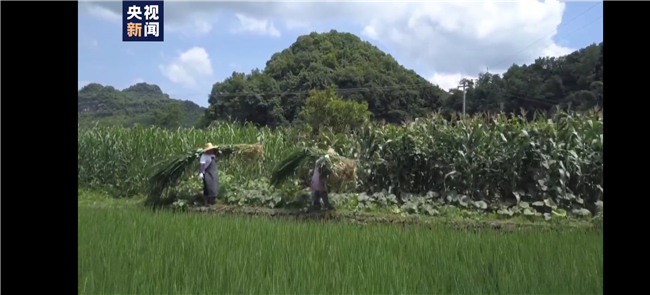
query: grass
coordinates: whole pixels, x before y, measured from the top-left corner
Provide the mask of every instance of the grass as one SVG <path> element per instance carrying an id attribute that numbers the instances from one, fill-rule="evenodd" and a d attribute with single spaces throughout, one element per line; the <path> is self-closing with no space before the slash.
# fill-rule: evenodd
<path id="1" fill-rule="evenodd" d="M 78 206 L 81 207 L 81 206 L 95 208 L 127 208 L 142 207 L 145 201 L 144 197 L 122 198 L 116 198 L 112 197 L 109 193 L 97 190 L 78 189 Z"/>
<path id="2" fill-rule="evenodd" d="M 195 150 L 208 142 L 215 144 L 247 144 L 258 143 L 264 147 L 264 157 L 252 163 L 245 163 L 237 159 L 219 160 L 220 183 L 224 192 L 235 196 L 237 191 L 254 192 L 260 202 L 238 195 L 237 203 L 276 206 L 279 202 L 274 199 L 289 200 L 309 183 L 308 172 L 297 182 L 287 182 L 277 190 L 269 191 L 269 179 L 275 166 L 298 148 L 333 147 L 341 156 L 357 161 L 358 182 L 356 187 L 330 191 L 342 193 L 379 193 L 384 191 L 395 193 L 393 198 L 387 194 L 367 202 L 384 206 L 405 205 L 407 210 L 434 215 L 441 202 L 456 206 L 473 205 L 506 216 L 521 215 L 525 208 L 503 208 L 503 202 L 520 200 L 528 204 L 543 202 L 545 208 L 559 209 L 574 215 L 596 214 L 603 201 L 603 113 L 573 114 L 557 112 L 550 121 L 544 116 L 538 116 L 533 120 L 502 114 L 448 120 L 436 114 L 402 125 L 369 124 L 350 133 L 336 133 L 327 129 L 315 135 L 298 126 L 281 127 L 276 129 L 258 128 L 250 124 L 220 123 L 204 130 L 184 129 L 171 130 L 137 127 L 128 129 L 117 127 L 78 128 L 78 188 L 102 190 L 115 197 L 147 195 L 150 177 L 157 165 L 180 153 Z M 200 184 L 196 179 L 196 170 L 186 173 L 179 185 L 165 193 L 174 197 L 189 197 L 201 191 Z M 551 219 L 551 212 L 538 212 L 528 208 L 527 214 L 545 214 Z M 440 202 L 430 202 L 434 195 Z M 557 210 L 558 216 L 566 213 Z M 432 197 L 420 198 L 430 193 Z"/>
<path id="3" fill-rule="evenodd" d="M 279 218 L 224 216 L 144 210 L 142 197 L 152 168 L 172 156 L 201 146 L 207 142 L 216 144 L 259 143 L 265 148 L 265 158 L 250 164 L 229 160 L 219 162 L 220 182 L 228 204 L 255 206 L 277 204 L 276 194 L 289 201 L 302 191 L 304 184 L 288 183 L 276 190 L 268 189 L 268 179 L 274 166 L 297 148 L 333 146 L 340 154 L 359 160 L 360 186 L 354 192 L 373 192 L 362 203 L 354 193 L 340 205 L 340 209 L 370 211 L 374 214 L 416 212 L 439 212 L 430 220 L 501 220 L 502 201 L 516 197 L 529 207 L 542 201 L 543 208 L 571 208 L 602 203 L 602 115 L 581 115 L 559 114 L 552 122 L 542 118 L 528 122 L 499 115 L 491 119 L 476 117 L 460 122 L 447 121 L 435 116 L 402 126 L 384 125 L 366 126 L 354 134 L 338 134 L 327 131 L 315 136 L 296 127 L 271 129 L 235 124 L 218 124 L 206 130 L 102 127 L 78 129 L 78 294 L 485 294 L 603 294 L 603 231 L 580 228 L 558 230 L 550 226 L 542 230 L 458 230 L 439 222 L 432 227 L 342 223 L 297 222 Z M 191 195 L 201 191 L 195 175 L 188 175 L 174 193 Z M 461 209 L 472 200 L 490 199 L 490 212 L 471 212 Z M 508 208 L 511 222 L 532 223 L 517 206 Z M 552 218 L 549 224 L 591 222 L 569 218 Z M 393 196 L 382 191 L 390 187 L 413 194 Z"/>
<path id="4" fill-rule="evenodd" d="M 344 223 L 293 222 L 284 220 L 155 212 L 134 208 L 96 208 L 78 206 L 78 294 L 423 294 L 603 294 L 603 232 L 578 230 L 566 231 L 461 231 L 443 227 L 434 228 L 369 225 L 361 226 Z"/>

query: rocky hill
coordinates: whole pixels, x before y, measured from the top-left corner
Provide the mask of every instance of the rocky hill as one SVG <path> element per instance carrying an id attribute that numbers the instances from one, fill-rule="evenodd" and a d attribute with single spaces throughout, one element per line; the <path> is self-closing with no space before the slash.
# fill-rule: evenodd
<path id="1" fill-rule="evenodd" d="M 139 83 L 122 90 L 118 90 L 111 86 L 105 86 L 95 83 L 90 83 L 78 91 L 78 124 L 85 126 L 97 124 L 104 125 L 120 125 L 128 127 L 138 124 L 147 126 L 156 125 L 163 127 L 192 126 L 204 113 L 205 109 L 190 101 L 179 100 L 170 98 L 167 94 L 163 93 L 159 86 L 145 83 Z"/>

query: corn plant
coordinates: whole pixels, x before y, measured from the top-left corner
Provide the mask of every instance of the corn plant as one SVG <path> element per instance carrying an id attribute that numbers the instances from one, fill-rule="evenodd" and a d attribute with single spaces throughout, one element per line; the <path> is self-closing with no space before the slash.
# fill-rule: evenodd
<path id="1" fill-rule="evenodd" d="M 297 127 L 259 128 L 249 124 L 214 124 L 207 130 L 189 129 L 167 130 L 156 128 L 97 127 L 89 129 L 78 128 L 78 186 L 108 189 L 121 196 L 143 193 L 153 166 L 183 152 L 200 147 L 207 142 L 215 144 L 259 143 L 264 146 L 265 156 L 262 160 L 251 163 L 242 163 L 233 159 L 218 162 L 218 170 L 232 176 L 234 181 L 243 185 L 253 180 L 270 177 L 273 167 L 297 148 L 324 148 L 331 146 L 342 156 L 356 160 L 358 167 L 358 184 L 351 192 L 375 193 L 385 190 L 398 195 L 405 194 L 438 195 L 449 203 L 467 199 L 489 203 L 510 202 L 544 203 L 549 207 L 571 209 L 588 207 L 603 199 L 603 120 L 601 111 L 582 114 L 555 113 L 550 120 L 545 116 L 537 115 L 531 120 L 526 120 L 525 115 L 485 114 L 462 119 L 457 115 L 447 119 L 436 113 L 402 125 L 390 125 L 370 123 L 351 133 L 336 133 L 331 130 L 322 130 L 315 136 L 306 129 Z"/>

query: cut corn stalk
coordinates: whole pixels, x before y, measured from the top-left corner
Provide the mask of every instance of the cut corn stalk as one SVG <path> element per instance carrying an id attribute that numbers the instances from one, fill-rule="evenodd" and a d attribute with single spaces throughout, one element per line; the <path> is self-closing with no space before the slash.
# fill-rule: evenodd
<path id="1" fill-rule="evenodd" d="M 331 187 L 339 187 L 343 185 L 355 182 L 357 178 L 356 171 L 356 163 L 351 160 L 334 153 L 334 155 L 323 150 L 311 148 L 304 148 L 294 152 L 287 157 L 278 164 L 272 173 L 271 178 L 271 185 L 275 186 L 279 186 L 297 173 L 307 171 L 312 171 L 305 169 L 314 166 L 319 167 L 322 175 L 326 180 L 327 185 Z"/>
<path id="2" fill-rule="evenodd" d="M 166 190 L 178 184 L 188 170 L 196 169 L 198 160 L 202 153 L 202 149 L 197 149 L 174 157 L 160 165 L 150 178 L 149 184 L 147 204 L 155 204 Z M 257 144 L 237 144 L 233 145 L 221 145 L 216 148 L 219 160 L 232 156 L 240 156 L 247 160 L 253 160 L 263 156 L 263 149 L 261 145 Z"/>

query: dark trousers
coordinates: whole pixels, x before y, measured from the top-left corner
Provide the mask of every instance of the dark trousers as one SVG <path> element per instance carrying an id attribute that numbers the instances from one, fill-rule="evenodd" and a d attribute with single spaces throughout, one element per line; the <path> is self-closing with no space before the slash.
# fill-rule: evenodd
<path id="1" fill-rule="evenodd" d="M 331 205 L 329 202 L 328 195 L 327 191 L 314 191 L 313 194 L 313 206 L 316 207 L 320 208 L 321 206 L 320 200 L 322 199 L 325 206 L 327 207 L 331 207 Z"/>
<path id="2" fill-rule="evenodd" d="M 217 188 L 215 188 L 211 191 L 206 180 L 207 179 L 203 179 L 203 197 L 204 205 L 213 204 L 217 203 L 216 202 L 216 197 L 214 190 Z"/>

